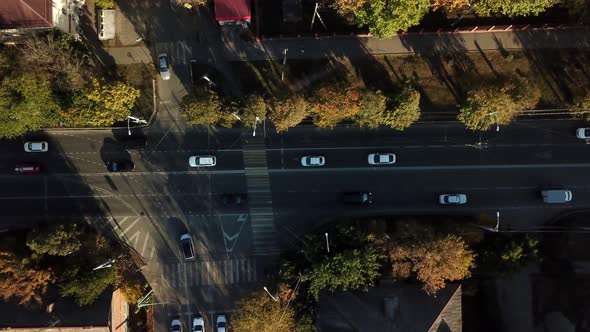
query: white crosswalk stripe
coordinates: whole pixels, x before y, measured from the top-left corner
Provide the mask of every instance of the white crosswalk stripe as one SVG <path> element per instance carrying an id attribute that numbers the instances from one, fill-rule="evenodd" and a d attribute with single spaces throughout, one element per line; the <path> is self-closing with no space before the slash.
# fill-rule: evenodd
<path id="1" fill-rule="evenodd" d="M 235 258 L 204 261 L 195 261 L 183 263 L 166 263 L 160 265 L 160 276 L 162 284 L 175 288 L 187 286 L 192 287 L 219 285 L 227 285 L 253 283 L 257 281 L 256 261 L 254 257 Z"/>
<path id="2" fill-rule="evenodd" d="M 157 43 L 157 48 L 159 53 L 167 53 L 169 60 L 172 65 L 178 64 L 182 64 L 186 65 L 193 59 L 193 55 L 192 48 L 188 41 L 184 40 L 178 40 L 180 41 L 161 42 Z"/>

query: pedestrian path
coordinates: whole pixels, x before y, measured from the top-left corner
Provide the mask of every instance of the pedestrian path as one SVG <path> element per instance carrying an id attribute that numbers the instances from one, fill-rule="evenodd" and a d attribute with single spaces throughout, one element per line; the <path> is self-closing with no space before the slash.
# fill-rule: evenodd
<path id="1" fill-rule="evenodd" d="M 157 278 L 156 282 L 161 285 L 172 288 L 189 287 L 214 286 L 245 284 L 257 282 L 257 276 L 256 259 L 252 257 L 238 257 L 234 258 L 226 258 L 211 260 L 199 260 L 190 262 L 174 263 L 150 263 L 150 271 L 158 271 L 155 276 L 153 273 L 151 276 Z"/>
<path id="2" fill-rule="evenodd" d="M 351 58 L 372 55 L 403 54 L 420 54 L 431 55 L 439 53 L 458 52 L 477 52 L 497 50 L 506 50 L 572 48 L 590 48 L 590 29 L 584 28 L 573 28 L 571 29 L 504 31 L 499 31 L 464 33 L 413 33 L 403 34 L 387 39 L 380 39 L 369 37 L 345 36 L 337 36 L 290 38 L 250 41 L 242 39 L 239 34 L 231 32 L 223 33 L 223 38 L 226 49 L 225 56 L 228 61 L 283 60 L 286 49 L 286 59 L 311 59 L 332 57 Z"/>
<path id="3" fill-rule="evenodd" d="M 244 143 L 243 150 L 243 155 L 245 170 L 247 188 L 249 197 L 250 215 L 254 253 L 257 255 L 273 255 L 277 253 L 278 249 L 276 241 L 276 232 L 274 224 L 274 217 L 272 205 L 272 196 L 269 173 L 266 155 L 266 146 L 263 138 L 250 138 Z"/>

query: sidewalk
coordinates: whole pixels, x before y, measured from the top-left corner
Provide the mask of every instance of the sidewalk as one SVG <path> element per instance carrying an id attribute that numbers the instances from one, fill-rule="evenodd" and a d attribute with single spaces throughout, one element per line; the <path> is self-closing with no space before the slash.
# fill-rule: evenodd
<path id="1" fill-rule="evenodd" d="M 275 59 L 283 59 L 283 50 L 288 49 L 287 55 L 288 59 L 310 59 L 334 56 L 339 57 L 360 57 L 369 54 L 375 55 L 394 54 L 430 54 L 442 52 L 469 52 L 499 50 L 510 50 L 556 48 L 590 48 L 590 28 L 576 28 L 557 30 L 537 30 L 461 33 L 432 33 L 400 35 L 390 39 L 382 40 L 374 38 L 360 37 L 329 37 L 276 39 L 256 41 L 246 41 L 234 33 L 222 33 L 226 49 L 225 56 L 228 61 L 251 61 Z"/>

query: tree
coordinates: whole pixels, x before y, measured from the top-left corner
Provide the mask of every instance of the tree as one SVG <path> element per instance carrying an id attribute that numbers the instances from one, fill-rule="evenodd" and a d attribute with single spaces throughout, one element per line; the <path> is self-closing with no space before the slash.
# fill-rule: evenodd
<path id="1" fill-rule="evenodd" d="M 0 86 L 0 137 L 12 138 L 23 134 L 29 131 L 36 130 L 46 126 L 51 126 L 57 123 L 59 107 L 55 97 L 52 92 L 48 82 L 45 78 L 31 74 L 26 74 L 19 77 L 11 77 L 5 78 Z"/>
<path id="2" fill-rule="evenodd" d="M 495 124 L 504 125 L 510 123 L 520 110 L 534 107 L 538 103 L 541 93 L 539 87 L 532 82 L 520 77 L 516 76 L 511 78 L 498 80 L 488 85 L 480 86 L 468 92 L 467 99 L 460 109 L 459 120 L 465 123 L 467 128 L 473 130 L 487 130 Z"/>
<path id="3" fill-rule="evenodd" d="M 115 270 L 115 277 L 114 282 L 115 288 L 120 288 L 125 300 L 129 303 L 135 304 L 145 295 L 146 291 L 149 287 L 142 274 L 138 272 L 138 268 L 130 257 L 126 256 L 123 256 L 116 261 Z"/>
<path id="4" fill-rule="evenodd" d="M 245 125 L 254 127 L 257 116 L 260 122 L 266 117 L 267 111 L 267 105 L 264 99 L 261 96 L 251 95 L 244 99 L 240 104 L 239 102 L 241 112 L 240 116 Z"/>
<path id="5" fill-rule="evenodd" d="M 355 3 L 353 6 L 339 6 L 342 2 L 338 1 L 334 4 L 338 12 L 344 13 L 352 11 L 353 21 L 360 26 L 368 26 L 371 33 L 380 38 L 389 38 L 395 35 L 400 31 L 405 31 L 411 27 L 419 24 L 421 20 L 430 9 L 430 0 L 372 0 L 365 2 L 362 6 Z"/>
<path id="6" fill-rule="evenodd" d="M 449 12 L 461 9 L 466 7 L 472 2 L 469 0 L 431 0 L 431 5 L 434 10 L 441 9 L 445 10 L 445 11 Z"/>
<path id="7" fill-rule="evenodd" d="M 23 44 L 22 56 L 27 63 L 26 68 L 34 68 L 35 72 L 43 73 L 47 78 L 53 88 L 54 92 L 68 94 L 82 90 L 87 83 L 86 76 L 87 72 L 85 69 L 89 59 L 87 55 L 81 52 L 81 44 L 70 35 L 57 32 L 51 32 L 42 38 L 36 37 L 25 40 Z"/>
<path id="8" fill-rule="evenodd" d="M 382 123 L 392 128 L 400 130 L 406 129 L 419 119 L 420 115 L 420 93 L 412 87 L 406 86 L 398 96 L 392 101 L 392 105 L 384 112 Z"/>
<path id="9" fill-rule="evenodd" d="M 79 305 L 89 305 L 95 302 L 107 288 L 114 284 L 114 274 L 112 269 L 103 269 L 92 271 L 92 269 L 84 270 L 79 266 L 73 266 L 64 273 L 59 283 L 60 293 L 64 296 L 73 296 Z"/>
<path id="10" fill-rule="evenodd" d="M 581 117 L 583 117 L 586 121 L 590 121 L 590 113 L 587 111 L 590 110 L 590 93 L 586 93 L 584 96 L 576 98 L 573 104 L 571 105 L 570 110 L 572 112 L 578 112 L 582 110 L 586 110 L 586 113 L 582 113 Z"/>
<path id="11" fill-rule="evenodd" d="M 369 245 L 362 248 L 343 251 L 314 264 L 311 268 L 304 276 L 304 280 L 309 282 L 309 287 L 308 291 L 310 296 L 317 300 L 321 291 L 326 291 L 332 292 L 337 291 L 345 291 L 363 289 L 373 285 L 374 281 L 379 275 L 379 270 L 381 266 L 381 262 L 384 257 L 378 250 Z"/>
<path id="12" fill-rule="evenodd" d="M 77 224 L 51 224 L 49 227 L 41 229 L 39 228 L 35 228 L 27 234 L 26 245 L 34 252 L 41 255 L 43 254 L 47 254 L 55 256 L 65 256 L 75 252 L 81 247 L 81 239 L 80 241 L 81 232 Z"/>
<path id="13" fill-rule="evenodd" d="M 520 16 L 537 15 L 547 9 L 560 3 L 560 0 L 479 0 L 473 6 L 478 13 L 482 15 L 492 15 L 498 13 L 509 16 Z"/>
<path id="14" fill-rule="evenodd" d="M 305 119 L 308 115 L 308 104 L 306 100 L 303 96 L 290 96 L 283 99 L 276 99 L 271 102 L 270 113 L 269 117 L 278 132 L 283 131 L 295 126 Z"/>
<path id="15" fill-rule="evenodd" d="M 239 312 L 232 322 L 232 326 L 236 331 L 247 332 L 288 332 L 295 331 L 296 325 L 294 308 L 288 304 L 291 296 L 294 296 L 289 288 L 282 284 L 276 297 L 279 301 L 275 301 L 263 290 L 257 291 L 240 300 Z"/>
<path id="16" fill-rule="evenodd" d="M 478 266 L 478 271 L 485 273 L 507 275 L 517 271 L 530 262 L 539 260 L 539 241 L 535 237 L 525 234 L 508 234 L 497 233 L 493 234 L 489 234 L 480 245 L 479 254 L 477 258 Z"/>
<path id="17" fill-rule="evenodd" d="M 194 90 L 194 92 L 184 97 L 182 103 L 181 110 L 183 118 L 191 125 L 201 125 L 210 126 L 219 125 L 230 128 L 237 119 L 230 113 L 222 111 L 222 104 L 217 93 L 210 89 L 201 87 Z"/>
<path id="18" fill-rule="evenodd" d="M 311 108 L 311 113 L 314 117 L 314 122 L 318 127 L 333 128 L 341 121 L 353 118 L 358 112 L 359 108 L 358 104 L 361 94 L 358 89 L 352 89 L 342 88 L 335 86 L 326 86 L 317 90 L 313 97 L 313 100 Z"/>
<path id="19" fill-rule="evenodd" d="M 383 95 L 380 91 L 372 91 L 368 90 L 363 93 L 359 101 L 359 110 L 356 116 L 356 121 L 361 127 L 376 128 L 382 123 L 387 104 L 387 97 Z"/>
<path id="20" fill-rule="evenodd" d="M 31 266 L 26 259 L 19 258 L 15 253 L 0 251 L 0 297 L 6 301 L 15 298 L 19 300 L 19 304 L 25 305 L 33 301 L 40 303 L 42 302 L 42 298 L 48 287 L 54 280 L 53 273 L 49 270 L 38 269 Z"/>
<path id="21" fill-rule="evenodd" d="M 99 127 L 110 126 L 119 121 L 124 121 L 131 114 L 131 110 L 140 94 L 139 90 L 127 84 L 120 82 L 108 84 L 92 79 L 90 85 L 84 89 L 84 92 L 77 95 L 74 99 L 72 107 L 66 111 L 62 112 L 63 121 L 68 125 L 81 127 L 88 126 Z"/>
<path id="22" fill-rule="evenodd" d="M 402 224 L 395 237 L 388 242 L 388 251 L 392 266 L 392 270 L 394 277 L 401 280 L 414 277 L 423 284 L 423 289 L 429 294 L 434 294 L 440 289 L 444 287 L 447 281 L 458 281 L 470 276 L 470 269 L 474 267 L 475 254 L 460 237 L 453 235 L 436 233 L 431 226 L 417 225 L 410 223 Z"/>
<path id="23" fill-rule="evenodd" d="M 96 6 L 102 9 L 114 9 L 115 7 L 115 0 L 96 0 L 95 2 Z"/>

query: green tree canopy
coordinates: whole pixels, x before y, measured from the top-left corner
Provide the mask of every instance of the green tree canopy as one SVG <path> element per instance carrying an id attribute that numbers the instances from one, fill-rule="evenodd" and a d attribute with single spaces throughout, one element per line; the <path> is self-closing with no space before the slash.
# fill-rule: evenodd
<path id="1" fill-rule="evenodd" d="M 434 294 L 440 289 L 444 287 L 447 281 L 458 281 L 470 276 L 470 269 L 474 267 L 475 254 L 460 237 L 454 235 L 437 233 L 430 225 L 419 225 L 415 222 L 408 222 L 399 227 L 395 237 L 388 241 L 388 250 L 394 276 L 398 279 L 405 279 L 414 277 L 423 284 L 423 289 L 430 294 Z"/>
<path id="2" fill-rule="evenodd" d="M 390 101 L 390 105 L 384 113 L 382 123 L 392 128 L 400 130 L 406 129 L 418 120 L 420 116 L 420 93 L 410 86 L 406 86 L 399 95 Z"/>
<path id="3" fill-rule="evenodd" d="M 305 273 L 304 280 L 309 281 L 309 294 L 317 300 L 321 291 L 326 291 L 332 292 L 337 291 L 344 291 L 364 289 L 373 285 L 374 281 L 379 275 L 379 270 L 384 256 L 372 246 L 366 246 L 362 248 L 343 251 L 314 264 L 309 271 Z"/>
<path id="4" fill-rule="evenodd" d="M 398 31 L 405 31 L 411 27 L 419 24 L 421 20 L 430 9 L 430 0 L 375 0 L 360 2 L 338 0 L 333 5 L 339 13 L 352 18 L 353 22 L 360 26 L 368 26 L 371 33 L 380 38 L 389 38 L 397 34 Z"/>
<path id="5" fill-rule="evenodd" d="M 309 104 L 303 96 L 289 96 L 283 99 L 275 99 L 271 102 L 270 113 L 269 117 L 278 132 L 283 131 L 295 126 L 305 119 L 308 115 Z"/>
<path id="6" fill-rule="evenodd" d="M 27 74 L 19 77 L 11 77 L 5 78 L 0 86 L 0 137 L 12 138 L 24 134 L 29 131 L 37 130 L 43 127 L 57 124 L 59 106 L 47 80 L 32 74 Z"/>
<path id="7" fill-rule="evenodd" d="M 267 112 L 267 105 L 265 100 L 261 96 L 253 95 L 248 95 L 240 104 L 240 116 L 244 124 L 249 127 L 254 127 L 254 122 L 256 121 L 256 117 L 258 117 L 260 121 L 263 121 L 266 116 Z"/>
<path id="8" fill-rule="evenodd" d="M 145 295 L 147 290 L 149 287 L 145 279 L 131 258 L 127 256 L 123 256 L 116 261 L 115 267 L 115 275 L 114 284 L 116 288 L 120 288 L 125 300 L 129 303 L 135 304 Z"/>
<path id="9" fill-rule="evenodd" d="M 387 104 L 387 97 L 383 95 L 380 91 L 374 91 L 368 90 L 363 92 L 358 104 L 359 110 L 356 116 L 356 121 L 361 127 L 376 128 L 382 123 Z"/>
<path id="10" fill-rule="evenodd" d="M 531 262 L 539 260 L 539 240 L 532 236 L 524 234 L 510 234 L 496 233 L 494 234 L 488 234 L 482 243 L 479 244 L 479 254 L 477 258 L 479 272 L 497 275 L 507 275 L 516 272 L 527 264 Z"/>
<path id="11" fill-rule="evenodd" d="M 95 302 L 107 288 L 113 285 L 115 276 L 112 269 L 102 269 L 94 271 L 91 268 L 86 270 L 78 266 L 73 266 L 61 276 L 59 284 L 60 292 L 63 296 L 73 296 L 79 305 L 89 305 Z"/>
<path id="12" fill-rule="evenodd" d="M 201 125 L 210 126 L 219 125 L 230 128 L 237 119 L 229 112 L 224 112 L 222 108 L 222 103 L 217 93 L 214 91 L 207 88 L 199 87 L 201 88 L 196 88 L 194 92 L 184 97 L 181 106 L 182 117 L 191 125 Z"/>
<path id="13" fill-rule="evenodd" d="M 237 316 L 232 321 L 232 326 L 236 331 L 247 332 L 289 332 L 296 331 L 295 312 L 292 306 L 287 305 L 292 291 L 285 286 L 281 286 L 277 295 L 278 301 L 274 301 L 264 290 L 257 291 L 241 299 Z"/>
<path id="14" fill-rule="evenodd" d="M 560 0 L 480 0 L 475 2 L 474 7 L 477 12 L 482 15 L 492 15 L 498 13 L 510 16 L 520 16 L 537 15 L 547 9 L 560 3 Z"/>
<path id="15" fill-rule="evenodd" d="M 49 270 L 36 268 L 31 265 L 29 260 L 20 258 L 14 252 L 0 251 L 0 297 L 6 301 L 14 298 L 18 300 L 20 304 L 28 304 L 33 301 L 41 304 L 42 298 L 48 287 L 54 280 L 53 273 Z"/>
<path id="16" fill-rule="evenodd" d="M 62 118 L 67 125 L 83 127 L 87 126 L 100 127 L 110 126 L 117 122 L 126 120 L 130 114 L 136 100 L 140 94 L 139 90 L 128 84 L 120 82 L 108 84 L 102 83 L 95 79 L 93 79 L 89 86 L 85 88 L 83 93 L 78 94 L 74 99 L 72 107 L 66 111 L 62 111 Z"/>
<path id="17" fill-rule="evenodd" d="M 541 94 L 539 87 L 535 84 L 521 77 L 515 76 L 508 79 L 502 79 L 487 85 L 480 86 L 468 92 L 467 100 L 460 109 L 459 120 L 465 123 L 467 128 L 473 130 L 487 130 L 496 124 L 505 125 L 511 122 L 518 112 L 535 106 L 539 101 Z"/>
<path id="18" fill-rule="evenodd" d="M 47 254 L 55 256 L 65 256 L 75 252 L 81 248 L 81 232 L 77 224 L 52 224 L 47 227 L 34 229 L 27 234 L 26 245 L 34 252 L 41 255 L 43 254 Z"/>

